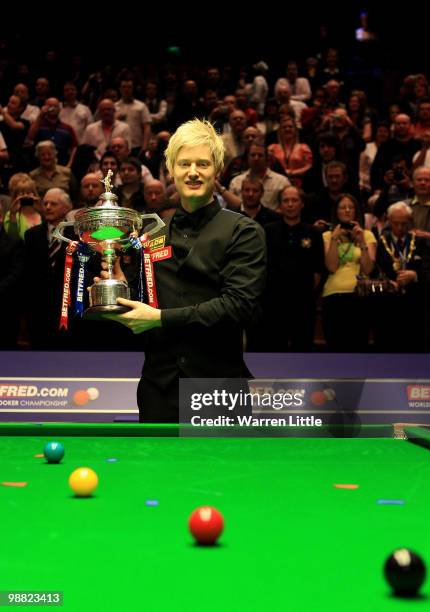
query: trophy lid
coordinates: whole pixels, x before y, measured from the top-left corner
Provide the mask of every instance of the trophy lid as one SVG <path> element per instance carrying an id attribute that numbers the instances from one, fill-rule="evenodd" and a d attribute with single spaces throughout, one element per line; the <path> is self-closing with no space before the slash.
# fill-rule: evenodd
<path id="1" fill-rule="evenodd" d="M 105 178 L 99 181 L 105 185 L 105 192 L 101 194 L 101 195 L 95 206 L 96 207 L 118 207 L 118 197 L 112 193 L 112 187 L 111 178 L 113 175 L 112 169 L 109 169 Z"/>

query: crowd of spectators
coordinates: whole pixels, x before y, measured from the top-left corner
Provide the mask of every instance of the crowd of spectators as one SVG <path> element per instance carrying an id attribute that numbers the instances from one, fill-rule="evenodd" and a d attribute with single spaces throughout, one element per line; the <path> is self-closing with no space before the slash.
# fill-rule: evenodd
<path id="1" fill-rule="evenodd" d="M 169 218 L 178 206 L 178 195 L 165 167 L 164 152 L 170 136 L 181 123 L 196 117 L 210 120 L 222 136 L 226 152 L 225 167 L 217 182 L 216 195 L 222 206 L 250 217 L 265 227 L 268 253 L 267 286 L 262 305 L 264 316 L 247 333 L 247 349 L 258 351 L 309 351 L 317 348 L 336 351 L 429 351 L 430 343 L 430 86 L 426 74 L 405 74 L 396 95 L 389 99 L 368 100 L 362 80 L 344 72 L 339 49 L 329 48 L 319 57 L 311 57 L 302 63 L 290 58 L 277 74 L 262 60 L 243 70 L 220 65 L 165 67 L 149 71 L 125 68 L 115 71 L 107 66 L 89 74 L 78 57 L 66 71 L 53 51 L 36 73 L 25 63 L 0 68 L 0 315 L 3 323 L 0 344 L 2 349 L 98 348 L 138 348 L 138 340 L 78 323 L 65 335 L 58 331 L 65 252 L 64 244 L 53 239 L 53 230 L 60 221 L 73 220 L 78 208 L 94 206 L 103 190 L 102 180 L 111 169 L 119 205 Z"/>

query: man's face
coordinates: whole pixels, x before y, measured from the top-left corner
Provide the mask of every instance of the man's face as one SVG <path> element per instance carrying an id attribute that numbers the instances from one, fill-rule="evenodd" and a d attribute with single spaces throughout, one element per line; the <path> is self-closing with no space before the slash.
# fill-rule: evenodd
<path id="1" fill-rule="evenodd" d="M 64 219 L 70 208 L 63 200 L 60 194 L 51 194 L 48 192 L 45 196 L 43 200 L 43 207 L 45 219 L 50 223 L 55 224 L 59 222 Z"/>
<path id="2" fill-rule="evenodd" d="M 297 79 L 298 75 L 298 69 L 296 64 L 294 63 L 289 63 L 287 67 L 287 75 L 288 79 L 294 81 Z"/>
<path id="3" fill-rule="evenodd" d="M 129 155 L 129 149 L 127 143 L 124 139 L 120 138 L 114 138 L 111 142 L 110 148 L 115 154 L 120 161 Z"/>
<path id="4" fill-rule="evenodd" d="M 340 87 L 338 83 L 334 81 L 329 81 L 326 86 L 326 88 L 327 94 L 330 99 L 337 99 L 339 94 Z"/>
<path id="5" fill-rule="evenodd" d="M 246 117 L 244 113 L 236 110 L 231 113 L 229 120 L 232 131 L 237 134 L 241 134 L 246 129 L 247 125 Z"/>
<path id="6" fill-rule="evenodd" d="M 259 206 L 263 192 L 262 186 L 258 183 L 253 182 L 245 179 L 242 184 L 241 195 L 244 206 L 251 208 L 256 208 Z"/>
<path id="7" fill-rule="evenodd" d="M 132 164 L 125 162 L 123 162 L 120 167 L 119 173 L 122 181 L 123 185 L 128 185 L 140 182 L 140 178 L 138 169 Z"/>
<path id="8" fill-rule="evenodd" d="M 113 101 L 105 99 L 99 105 L 99 115 L 102 121 L 102 122 L 109 123 L 113 122 L 115 114 L 115 107 Z"/>
<path id="9" fill-rule="evenodd" d="M 303 203 L 297 190 L 295 187 L 289 187 L 283 190 L 281 201 L 280 208 L 283 218 L 287 221 L 298 220 L 296 219 L 300 218 L 301 211 L 303 207 Z"/>
<path id="10" fill-rule="evenodd" d="M 157 93 L 157 85 L 156 87 L 155 83 L 147 83 L 145 90 L 146 92 L 146 96 L 151 99 L 155 98 Z"/>
<path id="11" fill-rule="evenodd" d="M 235 91 L 236 102 L 238 107 L 244 109 L 248 106 L 248 102 L 246 93 L 244 89 L 239 89 Z"/>
<path id="12" fill-rule="evenodd" d="M 35 89 L 37 96 L 42 97 L 46 96 L 48 94 L 49 90 L 49 83 L 47 79 L 43 78 L 40 78 L 36 80 Z"/>
<path id="13" fill-rule="evenodd" d="M 400 138 L 404 138 L 409 135 L 411 123 L 410 118 L 404 114 L 400 114 L 396 116 L 394 123 L 394 131 L 396 136 Z"/>
<path id="14" fill-rule="evenodd" d="M 201 145 L 197 146 L 184 146 L 180 149 L 176 158 L 173 170 L 173 176 L 176 187 L 182 202 L 199 203 L 197 204 L 204 205 L 210 202 L 213 196 L 214 186 L 216 175 L 214 163 L 208 145 Z"/>
<path id="15" fill-rule="evenodd" d="M 61 109 L 59 100 L 56 98 L 51 97 L 46 100 L 46 104 L 48 108 L 48 110 L 47 115 L 49 119 L 56 120 L 58 117 Z"/>
<path id="16" fill-rule="evenodd" d="M 319 150 L 321 158 L 324 163 L 327 163 L 334 160 L 336 153 L 336 148 L 332 145 L 328 143 L 322 142 L 321 142 L 319 146 Z"/>
<path id="17" fill-rule="evenodd" d="M 121 96 L 124 100 L 128 100 L 132 98 L 133 96 L 133 82 L 129 80 L 125 80 L 127 81 L 122 81 L 120 85 L 120 90 Z"/>
<path id="18" fill-rule="evenodd" d="M 207 74 L 208 81 L 212 82 L 216 82 L 215 83 L 219 81 L 220 77 L 219 69 L 217 68 L 210 68 L 212 69 L 208 69 Z"/>
<path id="19" fill-rule="evenodd" d="M 430 103 L 422 103 L 421 105 L 420 103 L 419 111 L 418 115 L 421 122 L 426 123 L 430 121 Z"/>
<path id="20" fill-rule="evenodd" d="M 375 138 L 376 142 L 380 143 L 384 143 L 388 140 L 390 136 L 390 132 L 388 128 L 384 126 L 379 126 L 377 129 Z"/>
<path id="21" fill-rule="evenodd" d="M 44 146 L 38 150 L 38 154 L 40 165 L 43 167 L 52 167 L 50 166 L 56 162 L 56 156 L 54 150 L 49 146 Z"/>
<path id="22" fill-rule="evenodd" d="M 76 101 L 77 94 L 77 90 L 74 84 L 69 83 L 64 86 L 64 97 L 65 101 L 70 103 Z"/>
<path id="23" fill-rule="evenodd" d="M 24 84 L 17 84 L 14 89 L 14 94 L 20 97 L 23 101 L 23 103 L 27 103 L 29 98 L 29 96 L 28 87 Z"/>
<path id="24" fill-rule="evenodd" d="M 416 196 L 426 196 L 430 197 L 430 168 L 423 168 L 416 171 L 414 175 L 413 184 Z"/>
<path id="25" fill-rule="evenodd" d="M 235 96 L 231 95 L 226 95 L 223 100 L 223 104 L 227 109 L 227 114 L 229 115 L 232 113 L 236 106 L 236 100 Z"/>
<path id="26" fill-rule="evenodd" d="M 101 163 L 101 164 L 100 168 L 102 172 L 104 177 L 106 176 L 109 170 L 112 170 L 113 174 L 115 175 L 118 169 L 118 165 L 116 160 L 114 157 L 110 157 L 106 156 Z"/>
<path id="27" fill-rule="evenodd" d="M 147 204 L 152 208 L 156 207 L 157 205 L 161 205 L 165 199 L 165 193 L 164 189 L 162 185 L 157 183 L 151 184 L 153 183 L 148 183 L 144 188 L 144 198 Z"/>
<path id="28" fill-rule="evenodd" d="M 81 184 L 81 193 L 83 198 L 86 203 L 91 204 L 95 204 L 98 200 L 104 189 L 103 185 L 96 176 L 87 176 L 82 179 Z"/>
<path id="29" fill-rule="evenodd" d="M 397 238 L 401 238 L 405 236 L 408 232 L 411 226 L 411 219 L 406 211 L 394 211 L 390 216 L 388 221 L 392 232 Z"/>
<path id="30" fill-rule="evenodd" d="M 291 95 L 289 87 L 286 85 L 281 85 L 283 86 L 279 86 L 277 96 L 280 103 L 281 104 L 289 104 L 290 99 L 290 95 Z"/>
<path id="31" fill-rule="evenodd" d="M 260 173 L 264 171 L 266 167 L 266 156 L 265 147 L 253 144 L 250 148 L 248 155 L 248 163 L 251 171 L 258 173 Z"/>
<path id="32" fill-rule="evenodd" d="M 20 97 L 16 95 L 12 95 L 9 99 L 7 107 L 8 108 L 8 112 L 14 117 L 18 117 L 20 114 L 22 106 L 21 98 Z"/>
<path id="33" fill-rule="evenodd" d="M 344 186 L 346 182 L 346 178 L 342 169 L 337 167 L 333 168 L 329 168 L 326 173 L 326 177 L 327 183 L 329 190 L 336 193 L 342 191 Z"/>
<path id="34" fill-rule="evenodd" d="M 258 137 L 259 133 L 258 129 L 250 126 L 245 129 L 243 134 L 243 138 L 246 146 L 248 148 L 253 144 Z"/>
<path id="35" fill-rule="evenodd" d="M 211 110 L 215 108 L 217 106 L 218 102 L 217 95 L 215 91 L 208 90 L 205 94 L 204 101 L 206 108 Z"/>

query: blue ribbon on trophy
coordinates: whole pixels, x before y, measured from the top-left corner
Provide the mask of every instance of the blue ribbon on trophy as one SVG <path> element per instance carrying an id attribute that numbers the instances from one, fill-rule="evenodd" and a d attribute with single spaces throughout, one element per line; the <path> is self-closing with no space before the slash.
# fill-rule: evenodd
<path id="1" fill-rule="evenodd" d="M 76 289 L 76 295 L 74 309 L 75 316 L 83 317 L 83 308 L 86 283 L 87 265 L 90 258 L 90 255 L 88 247 L 85 243 L 79 242 L 77 251 L 78 265 L 78 275 Z"/>
<path id="2" fill-rule="evenodd" d="M 143 248 L 140 239 L 134 236 L 130 236 L 130 243 L 132 247 L 138 251 L 138 300 L 143 302 L 144 296 L 144 291 L 143 286 L 144 288 L 143 277 Z"/>

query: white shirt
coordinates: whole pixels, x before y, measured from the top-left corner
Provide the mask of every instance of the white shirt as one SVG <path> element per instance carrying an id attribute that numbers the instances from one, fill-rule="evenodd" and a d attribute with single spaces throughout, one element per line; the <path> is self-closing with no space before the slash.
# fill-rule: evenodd
<path id="1" fill-rule="evenodd" d="M 93 121 L 93 117 L 91 111 L 88 106 L 77 102 L 75 106 L 64 105 L 60 112 L 60 120 L 73 127 L 77 137 L 78 143 L 81 144 L 86 127 Z"/>
<path id="2" fill-rule="evenodd" d="M 0 133 L 0 150 L 2 151 L 7 150 L 7 146 L 3 136 L 1 132 Z"/>
<path id="3" fill-rule="evenodd" d="M 430 167 L 430 149 L 427 149 L 423 163 L 421 165 L 425 167 Z M 418 157 L 421 153 L 421 151 L 419 151 L 414 155 L 413 159 L 414 163 Z"/>
<path id="4" fill-rule="evenodd" d="M 273 210 L 279 209 L 279 197 L 284 188 L 291 184 L 288 178 L 267 168 L 265 175 L 262 180 L 264 188 L 264 193 L 261 199 L 261 203 L 265 206 Z M 233 178 L 229 186 L 229 191 L 241 198 L 241 190 L 244 179 L 250 176 L 250 172 L 248 171 Z"/>
<path id="5" fill-rule="evenodd" d="M 145 103 L 135 99 L 131 103 L 127 103 L 120 99 L 115 105 L 117 118 L 121 121 L 124 121 L 129 126 L 131 135 L 131 148 L 140 147 L 143 145 L 143 125 L 151 123 L 151 116 Z"/>
<path id="6" fill-rule="evenodd" d="M 291 100 L 305 101 L 311 98 L 312 94 L 309 82 L 307 78 L 302 77 L 298 77 L 293 85 L 291 84 L 287 78 L 281 78 L 277 80 L 275 86 L 274 90 L 275 96 L 277 96 L 277 92 L 280 85 L 289 85 L 291 92 Z"/>
<path id="7" fill-rule="evenodd" d="M 121 137 L 125 139 L 130 147 L 130 129 L 128 125 L 121 121 L 115 121 L 112 128 L 108 133 L 103 130 L 101 119 L 88 125 L 85 130 L 81 144 L 91 145 L 96 147 L 96 154 L 99 159 L 110 145 L 112 138 Z"/>
<path id="8" fill-rule="evenodd" d="M 21 117 L 29 121 L 32 123 L 37 119 L 40 114 L 40 108 L 34 105 L 28 104 L 27 105 L 24 111 L 21 115 Z"/>

